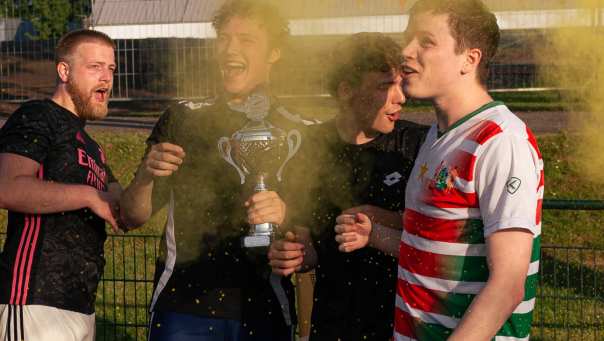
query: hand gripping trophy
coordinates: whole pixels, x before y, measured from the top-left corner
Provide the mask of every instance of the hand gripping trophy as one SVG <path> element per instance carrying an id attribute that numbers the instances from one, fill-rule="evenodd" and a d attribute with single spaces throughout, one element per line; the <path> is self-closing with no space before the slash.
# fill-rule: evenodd
<path id="1" fill-rule="evenodd" d="M 300 132 L 294 129 L 288 132 L 274 126 L 265 119 L 270 108 L 270 101 L 268 95 L 261 93 L 253 93 L 244 103 L 231 106 L 234 110 L 245 112 L 249 120 L 244 127 L 237 131 L 230 137 L 221 137 L 218 141 L 218 149 L 223 159 L 235 168 L 240 177 L 242 186 L 250 176 L 255 182 L 254 191 L 265 191 L 273 176 L 280 182 L 282 178 L 282 173 L 286 164 L 296 153 L 299 149 L 301 144 L 301 137 Z M 249 234 L 243 237 L 242 241 L 243 247 L 268 247 L 274 236 L 277 226 L 271 223 L 251 224 Z"/>

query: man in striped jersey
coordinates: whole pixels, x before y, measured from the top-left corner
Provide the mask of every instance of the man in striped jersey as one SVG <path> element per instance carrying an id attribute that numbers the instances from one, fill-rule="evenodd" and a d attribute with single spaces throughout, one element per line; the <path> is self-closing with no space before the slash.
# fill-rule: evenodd
<path id="1" fill-rule="evenodd" d="M 402 233 L 374 224 L 365 216 L 358 213 L 356 217 L 340 216 L 336 228 L 341 249 L 348 251 L 368 245 L 399 255 L 399 279 L 397 291 L 394 340 L 528 340 L 536 292 L 541 226 L 540 215 L 543 192 L 543 163 L 533 133 L 502 103 L 493 101 L 486 89 L 488 65 L 495 53 L 499 38 L 499 31 L 495 16 L 478 0 L 420 0 L 412 7 L 404 48 L 404 90 L 409 97 L 432 101 L 437 115 L 437 123 L 431 129 L 420 151 L 406 189 L 406 205 Z"/>

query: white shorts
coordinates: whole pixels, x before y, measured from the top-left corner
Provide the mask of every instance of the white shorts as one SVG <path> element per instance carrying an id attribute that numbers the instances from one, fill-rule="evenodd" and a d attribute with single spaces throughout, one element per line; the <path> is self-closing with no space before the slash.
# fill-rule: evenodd
<path id="1" fill-rule="evenodd" d="M 89 315 L 42 305 L 23 305 L 23 306 L 0 304 L 0 340 L 5 341 L 52 341 L 56 340 L 67 341 L 94 341 L 95 337 L 95 314 Z"/>

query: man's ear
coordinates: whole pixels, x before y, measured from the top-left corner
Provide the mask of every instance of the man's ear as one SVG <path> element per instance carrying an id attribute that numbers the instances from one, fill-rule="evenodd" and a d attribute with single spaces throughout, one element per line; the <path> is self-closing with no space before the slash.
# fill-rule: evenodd
<path id="1" fill-rule="evenodd" d="M 280 60 L 281 56 L 281 49 L 279 48 L 273 48 L 270 53 L 269 56 L 268 62 L 271 64 L 273 64 Z"/>
<path id="2" fill-rule="evenodd" d="M 462 74 L 467 74 L 471 72 L 476 72 L 482 59 L 482 51 L 477 48 L 472 48 L 465 51 L 466 57 L 464 63 L 461 70 Z"/>
<path id="3" fill-rule="evenodd" d="M 69 68 L 69 64 L 63 61 L 64 62 L 61 62 L 57 63 L 57 73 L 60 80 L 65 83 L 68 82 L 70 69 Z"/>
<path id="4" fill-rule="evenodd" d="M 351 85 L 347 82 L 343 81 L 339 83 L 339 84 L 336 91 L 337 91 L 337 96 L 339 100 L 341 100 L 348 101 L 353 95 L 353 89 Z"/>

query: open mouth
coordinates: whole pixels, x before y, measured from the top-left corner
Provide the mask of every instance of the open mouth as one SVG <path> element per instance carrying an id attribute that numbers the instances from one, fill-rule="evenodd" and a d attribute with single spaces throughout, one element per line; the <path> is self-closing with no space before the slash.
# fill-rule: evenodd
<path id="1" fill-rule="evenodd" d="M 395 112 L 386 114 L 386 117 L 391 121 L 398 121 L 400 118 L 401 112 L 399 111 Z"/>
<path id="2" fill-rule="evenodd" d="M 94 90 L 94 96 L 97 101 L 101 102 L 105 102 L 108 100 L 109 94 L 109 88 L 103 87 L 102 87 Z"/>
<path id="3" fill-rule="evenodd" d="M 238 61 L 229 61 L 225 63 L 224 63 L 222 67 L 222 69 L 226 77 L 232 77 L 237 76 L 241 74 L 246 71 L 247 67 L 246 64 Z"/>
<path id="4" fill-rule="evenodd" d="M 403 65 L 402 71 L 405 76 L 409 76 L 410 75 L 419 73 L 415 69 L 405 65 L 404 67 Z"/>

